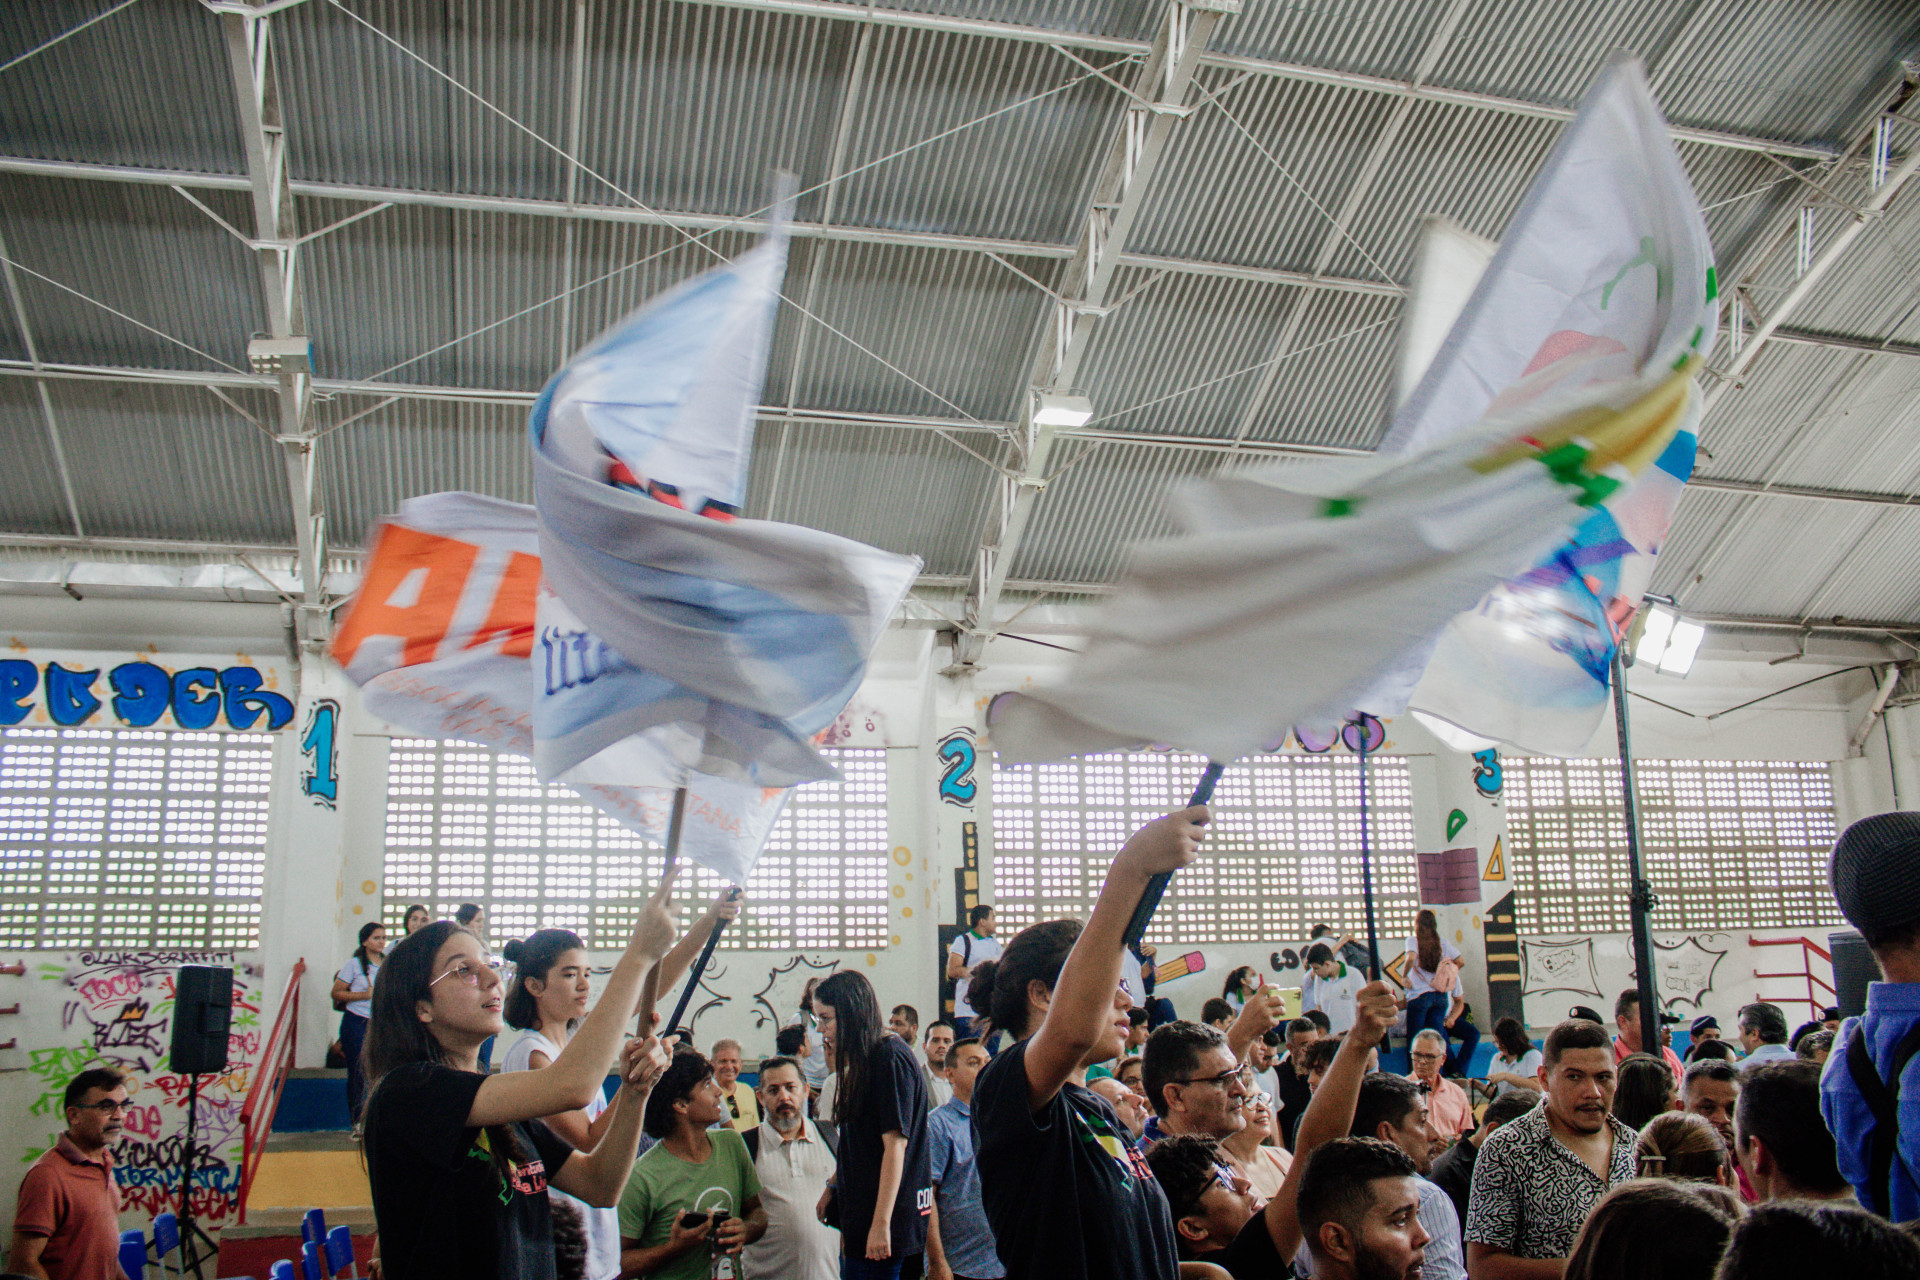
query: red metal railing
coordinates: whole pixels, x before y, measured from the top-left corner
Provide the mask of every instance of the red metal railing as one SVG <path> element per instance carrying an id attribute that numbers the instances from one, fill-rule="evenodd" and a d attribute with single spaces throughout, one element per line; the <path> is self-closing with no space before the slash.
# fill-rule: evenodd
<path id="1" fill-rule="evenodd" d="M 294 1061 L 297 1033 L 300 983 L 306 968 L 302 957 L 293 968 L 274 1023 L 251 1082 L 241 1113 L 243 1132 L 242 1164 L 237 1206 L 237 1221 L 244 1226 L 249 1192 L 273 1125 L 288 1073 Z"/>
<path id="2" fill-rule="evenodd" d="M 1753 972 L 1756 979 L 1788 979 L 1805 980 L 1806 997 L 1771 997 L 1757 993 L 1755 999 L 1783 1004 L 1804 1003 L 1810 1007 L 1810 1017 L 1817 1017 L 1823 1008 L 1835 1002 L 1837 995 L 1832 983 L 1812 973 L 1811 956 L 1817 956 L 1826 963 L 1831 974 L 1832 958 L 1830 952 L 1807 937 L 1766 939 L 1749 936 L 1748 943 L 1752 946 L 1791 946 L 1800 948 L 1802 970 L 1775 973 Z M 1818 995 L 1823 990 L 1826 996 Z"/>

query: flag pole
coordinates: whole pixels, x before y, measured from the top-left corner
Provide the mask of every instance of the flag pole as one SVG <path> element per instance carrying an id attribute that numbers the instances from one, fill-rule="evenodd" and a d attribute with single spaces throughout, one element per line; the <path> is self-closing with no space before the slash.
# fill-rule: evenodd
<path id="1" fill-rule="evenodd" d="M 1140 900 L 1128 925 L 1123 939 L 1127 947 L 1136 950 L 1142 942 L 1147 928 L 1172 877 L 1172 872 L 1163 872 L 1152 877 Z M 1225 768 L 1225 763 L 1209 760 L 1188 801 L 1188 807 L 1208 803 Z"/>
<path id="2" fill-rule="evenodd" d="M 689 974 L 687 982 L 672 1014 L 662 1032 L 662 1036 L 672 1035 L 677 1029 L 708 966 L 722 934 L 730 921 L 725 916 L 716 921 L 711 933 Z M 739 898 L 743 891 L 737 886 L 731 886 L 726 894 L 730 901 Z"/>
<path id="3" fill-rule="evenodd" d="M 689 789 L 683 785 L 675 790 L 666 841 L 661 883 L 667 883 L 674 874 Z M 639 1033 L 642 1037 L 649 1035 L 659 993 L 660 977 L 660 966 L 657 961 L 645 977 L 637 1010 Z"/>
<path id="4" fill-rule="evenodd" d="M 1641 856 L 1639 810 L 1636 775 L 1631 752 L 1626 680 L 1626 636 L 1616 641 L 1611 667 L 1613 705 L 1619 746 L 1630 882 L 1630 918 L 1643 1051 L 1661 1058 L 1665 1047 L 1654 983 L 1654 949 L 1651 935 L 1650 914 L 1658 899 L 1645 875 Z"/>
<path id="5" fill-rule="evenodd" d="M 1369 962 L 1369 981 L 1378 981 L 1381 975 L 1371 860 L 1369 811 L 1367 785 L 1367 765 L 1368 743 L 1366 727 L 1363 721 L 1360 726 L 1359 763 L 1359 794 L 1361 861 L 1364 907 L 1367 931 Z"/>

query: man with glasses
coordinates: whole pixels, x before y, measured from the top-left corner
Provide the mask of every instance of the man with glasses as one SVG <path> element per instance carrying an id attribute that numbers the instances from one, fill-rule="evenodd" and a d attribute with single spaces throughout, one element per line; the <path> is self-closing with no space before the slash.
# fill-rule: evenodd
<path id="1" fill-rule="evenodd" d="M 1407 1078 L 1426 1095 L 1430 1126 L 1433 1133 L 1436 1154 L 1475 1129 L 1471 1104 L 1463 1088 L 1441 1075 L 1447 1052 L 1447 1042 L 1440 1033 L 1428 1028 L 1414 1036 L 1409 1052 L 1411 1071 Z"/>
<path id="2" fill-rule="evenodd" d="M 1149 1144 L 1179 1133 L 1219 1139 L 1238 1131 L 1247 1123 L 1242 1107 L 1252 1092 L 1253 1071 L 1238 1059 L 1222 1031 L 1204 1023 L 1176 1021 L 1156 1029 L 1148 1039 L 1143 1059 L 1144 1085 L 1154 1116 L 1147 1121 L 1145 1139 Z"/>
<path id="3" fill-rule="evenodd" d="M 118 1216 L 120 1204 L 110 1148 L 120 1137 L 129 1097 L 121 1074 L 102 1067 L 83 1071 L 68 1084 L 64 1096 L 66 1131 L 29 1169 L 20 1186 L 8 1266 L 12 1272 L 42 1280 L 127 1280 L 118 1263 Z"/>

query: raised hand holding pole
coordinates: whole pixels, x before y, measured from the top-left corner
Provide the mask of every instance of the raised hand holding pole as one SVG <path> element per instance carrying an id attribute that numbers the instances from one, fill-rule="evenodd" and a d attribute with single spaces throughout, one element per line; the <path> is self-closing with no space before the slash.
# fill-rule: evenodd
<path id="1" fill-rule="evenodd" d="M 1124 940 L 1128 947 L 1136 951 L 1172 877 L 1172 872 L 1165 872 L 1152 877 L 1127 927 Z M 1225 763 L 1209 760 L 1188 802 L 1188 807 L 1208 803 L 1225 768 Z"/>

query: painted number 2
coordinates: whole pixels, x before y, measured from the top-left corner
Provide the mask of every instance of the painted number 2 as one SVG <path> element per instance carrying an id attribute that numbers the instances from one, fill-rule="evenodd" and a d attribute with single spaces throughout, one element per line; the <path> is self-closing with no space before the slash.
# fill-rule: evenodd
<path id="1" fill-rule="evenodd" d="M 972 806 L 977 792 L 977 785 L 973 776 L 976 763 L 976 748 L 971 736 L 963 730 L 956 730 L 939 743 L 938 754 L 945 766 L 939 785 L 939 795 L 944 802 L 961 806 Z"/>
<path id="2" fill-rule="evenodd" d="M 330 809 L 336 805 L 338 788 L 336 734 L 340 706 L 336 700 L 320 699 L 313 706 L 301 744 L 301 750 L 309 759 L 302 781 L 302 792 Z"/>

